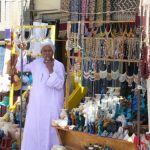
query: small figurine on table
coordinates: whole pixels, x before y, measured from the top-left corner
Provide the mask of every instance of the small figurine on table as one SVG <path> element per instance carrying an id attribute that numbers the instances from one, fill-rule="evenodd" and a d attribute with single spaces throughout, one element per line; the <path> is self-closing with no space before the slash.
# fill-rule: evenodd
<path id="1" fill-rule="evenodd" d="M 67 112 L 68 124 L 68 125 L 72 125 L 72 121 L 69 109 Z"/>
<path id="2" fill-rule="evenodd" d="M 81 123 L 80 122 L 79 115 L 79 111 L 77 111 L 75 112 L 76 124 L 78 130 L 79 128 Z"/>
<path id="3" fill-rule="evenodd" d="M 79 131 L 83 131 L 84 129 L 85 119 L 82 113 L 79 113 L 79 117 L 80 123 Z"/>
<path id="4" fill-rule="evenodd" d="M 101 119 L 99 119 L 98 124 L 98 135 L 100 135 L 100 137 L 103 131 L 103 123 Z"/>
<path id="5" fill-rule="evenodd" d="M 95 123 L 93 122 L 89 122 L 88 125 L 88 131 L 90 134 L 94 134 L 95 132 Z"/>
<path id="6" fill-rule="evenodd" d="M 72 112 L 71 110 L 70 115 L 72 121 L 72 125 L 76 125 L 76 121 L 75 116 L 73 110 Z"/>

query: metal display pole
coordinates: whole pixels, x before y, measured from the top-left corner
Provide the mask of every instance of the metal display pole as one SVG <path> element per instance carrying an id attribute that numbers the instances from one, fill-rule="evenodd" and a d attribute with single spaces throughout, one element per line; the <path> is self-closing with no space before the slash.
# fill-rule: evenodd
<path id="1" fill-rule="evenodd" d="M 21 49 L 21 78 L 20 76 L 21 80 L 21 84 L 20 95 L 20 139 L 19 143 L 20 141 L 19 146 L 21 150 L 21 148 L 22 134 L 22 95 L 23 91 L 22 88 L 22 84 L 23 70 L 23 49 Z"/>
<path id="2" fill-rule="evenodd" d="M 141 149 L 140 136 L 140 119 L 141 121 L 140 116 L 141 116 L 140 107 L 140 100 L 141 102 L 140 94 L 141 88 L 138 88 L 137 94 L 138 98 L 138 103 L 136 104 L 138 104 L 137 108 L 138 106 L 137 111 L 137 131 L 138 145 L 139 149 Z M 142 39 L 143 25 L 143 5 L 142 7 L 143 0 L 141 0 L 140 4 L 139 8 L 140 6 L 140 14 L 139 12 L 140 18 L 140 28 L 139 26 L 140 30 L 139 38 L 140 42 L 140 51 L 142 51 L 142 44 L 143 46 Z M 141 72 L 140 67 L 139 65 L 138 74 L 138 82 L 140 83 L 138 83 L 140 86 L 141 76 Z"/>
<path id="3" fill-rule="evenodd" d="M 20 97 L 20 134 L 19 149 L 21 150 L 21 146 L 22 136 L 22 91 L 23 93 L 22 86 L 23 72 L 23 47 L 21 46 L 21 82 Z M 21 0 L 21 26 L 23 26 L 23 10 L 24 12 L 23 5 L 23 0 Z M 21 43 L 22 45 L 23 40 L 22 33 L 22 27 L 21 29 Z"/>

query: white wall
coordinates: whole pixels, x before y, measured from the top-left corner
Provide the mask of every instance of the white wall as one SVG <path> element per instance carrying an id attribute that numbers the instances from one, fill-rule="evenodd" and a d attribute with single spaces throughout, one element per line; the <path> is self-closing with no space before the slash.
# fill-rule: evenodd
<path id="1" fill-rule="evenodd" d="M 140 0 L 143 1 L 144 6 L 145 5 L 150 4 L 150 0 Z"/>
<path id="2" fill-rule="evenodd" d="M 20 25 L 21 13 L 21 0 L 1 0 L 1 15 L 0 30 L 5 30 L 5 28 L 12 28 L 18 25 Z"/>
<path id="3" fill-rule="evenodd" d="M 35 10 L 39 11 L 37 10 L 41 11 L 44 10 L 42 11 L 47 10 L 51 10 L 56 9 L 60 10 L 60 8 L 61 4 L 60 6 L 61 0 L 35 0 L 34 2 L 35 6 Z"/>

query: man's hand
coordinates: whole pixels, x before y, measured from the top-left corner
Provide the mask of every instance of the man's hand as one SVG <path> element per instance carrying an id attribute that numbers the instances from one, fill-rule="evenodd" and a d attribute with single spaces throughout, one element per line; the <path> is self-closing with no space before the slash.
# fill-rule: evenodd
<path id="1" fill-rule="evenodd" d="M 45 64 L 47 68 L 49 71 L 49 73 L 53 73 L 53 71 L 54 61 L 45 61 Z"/>

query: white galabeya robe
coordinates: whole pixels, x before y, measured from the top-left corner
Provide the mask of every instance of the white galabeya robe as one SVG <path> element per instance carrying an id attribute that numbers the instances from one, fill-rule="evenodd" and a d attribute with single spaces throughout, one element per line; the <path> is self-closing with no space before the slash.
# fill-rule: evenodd
<path id="1" fill-rule="evenodd" d="M 32 71 L 33 81 L 32 89 L 30 93 L 29 103 L 27 109 L 26 120 L 24 130 L 23 139 L 22 143 L 21 150 L 50 150 L 53 145 L 55 144 L 59 144 L 59 140 L 56 133 L 55 129 L 51 126 L 52 120 L 60 118 L 59 117 L 60 111 L 63 107 L 64 97 L 64 81 L 65 73 L 63 64 L 56 60 L 54 60 L 54 72 L 50 75 L 46 66 L 43 61 L 45 60 L 43 58 L 39 58 L 35 60 L 29 64 L 26 64 L 27 60 L 25 55 L 23 59 L 24 61 L 24 71 Z M 17 69 L 20 70 L 20 56 L 17 63 Z"/>

